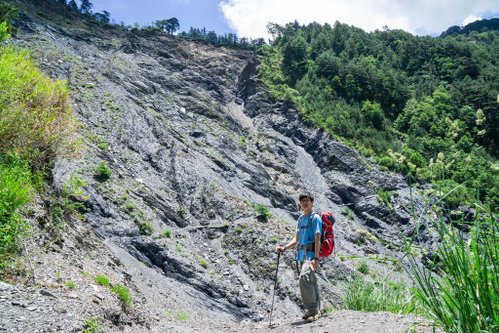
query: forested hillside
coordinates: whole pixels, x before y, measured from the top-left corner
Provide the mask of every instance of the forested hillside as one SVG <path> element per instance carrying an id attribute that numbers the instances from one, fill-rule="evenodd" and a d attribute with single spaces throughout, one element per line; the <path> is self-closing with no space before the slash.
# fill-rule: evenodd
<path id="1" fill-rule="evenodd" d="M 261 48 L 258 55 L 261 62 L 259 75 L 277 98 L 292 100 L 305 117 L 337 138 L 352 145 L 366 156 L 371 157 L 382 166 L 408 175 L 413 182 L 433 183 L 432 191 L 443 198 L 449 209 L 478 202 L 495 210 L 498 205 L 498 138 L 499 69 L 497 62 L 499 51 L 498 31 L 494 29 L 497 20 L 486 20 L 447 32 L 438 38 L 414 36 L 401 30 L 386 30 L 367 33 L 358 28 L 338 23 L 333 26 L 314 23 L 304 26 L 296 22 L 281 26 L 272 24 L 268 26 L 275 39 L 272 45 Z"/>

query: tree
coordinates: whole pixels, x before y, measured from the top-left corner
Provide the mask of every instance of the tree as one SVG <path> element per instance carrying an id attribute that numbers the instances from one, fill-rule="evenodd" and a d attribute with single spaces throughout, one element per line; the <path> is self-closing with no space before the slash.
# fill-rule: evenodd
<path id="1" fill-rule="evenodd" d="M 91 10 L 93 6 L 93 4 L 88 0 L 82 0 L 81 3 L 80 8 L 80 12 L 83 14 L 91 14 Z"/>
<path id="2" fill-rule="evenodd" d="M 11 23 L 13 19 L 17 17 L 19 13 L 19 8 L 14 5 L 13 3 L 7 2 L 1 2 L 0 5 L 0 22 L 6 21 L 8 25 L 9 24 Z"/>
<path id="3" fill-rule="evenodd" d="M 180 25 L 178 19 L 174 17 L 172 17 L 172 18 L 164 20 L 156 20 L 154 23 L 155 26 L 169 34 L 173 34 L 174 32 L 178 30 Z"/>
<path id="4" fill-rule="evenodd" d="M 103 13 L 96 13 L 93 15 L 97 21 L 103 23 L 108 24 L 110 21 L 110 13 L 106 11 L 101 12 Z"/>
<path id="5" fill-rule="evenodd" d="M 75 0 L 70 0 L 67 4 L 68 8 L 71 10 L 76 12 L 79 11 L 77 3 L 76 4 Z"/>

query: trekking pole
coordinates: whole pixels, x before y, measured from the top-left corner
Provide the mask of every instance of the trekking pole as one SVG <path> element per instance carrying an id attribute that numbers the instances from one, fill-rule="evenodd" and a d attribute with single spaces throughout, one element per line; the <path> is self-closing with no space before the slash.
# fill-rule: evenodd
<path id="1" fill-rule="evenodd" d="M 281 253 L 279 250 L 278 255 L 277 262 L 277 266 L 276 270 L 274 288 L 273 293 L 271 310 L 270 317 L 270 323 L 269 325 L 271 328 L 272 324 L 272 317 L 273 313 L 274 301 L 276 291 L 278 275 L 278 271 L 280 258 Z"/>

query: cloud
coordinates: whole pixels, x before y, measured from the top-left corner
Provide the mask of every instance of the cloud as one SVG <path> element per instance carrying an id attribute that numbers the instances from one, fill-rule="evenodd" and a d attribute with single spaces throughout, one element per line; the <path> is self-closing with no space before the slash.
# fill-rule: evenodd
<path id="1" fill-rule="evenodd" d="M 266 26 L 268 22 L 283 24 L 296 20 L 301 24 L 307 24 L 314 21 L 322 24 L 327 23 L 333 24 L 337 21 L 362 28 L 367 31 L 372 31 L 387 26 L 391 29 L 401 29 L 419 35 L 432 35 L 439 34 L 452 25 L 461 25 L 469 19 L 479 19 L 484 17 L 485 13 L 499 15 L 499 2 L 495 0 L 381 0 L 375 1 L 371 0 L 222 0 L 219 5 L 229 25 L 241 36 L 256 38 L 261 37 L 268 37 Z"/>

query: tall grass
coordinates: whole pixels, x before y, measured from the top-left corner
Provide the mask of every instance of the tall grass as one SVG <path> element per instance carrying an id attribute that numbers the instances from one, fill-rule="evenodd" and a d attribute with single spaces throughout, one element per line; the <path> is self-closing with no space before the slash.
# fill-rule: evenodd
<path id="1" fill-rule="evenodd" d="M 345 309 L 368 312 L 385 311 L 400 314 L 417 313 L 421 313 L 420 303 L 414 297 L 412 293 L 407 286 L 385 280 L 381 281 L 369 281 L 359 276 L 357 276 L 345 286 L 343 295 L 341 296 Z"/>
<path id="2" fill-rule="evenodd" d="M 26 233 L 27 227 L 19 212 L 20 208 L 29 201 L 32 191 L 32 179 L 30 169 L 25 161 L 20 160 L 15 156 L 0 154 L 0 274 L 4 269 L 8 267 L 18 249 L 21 238 Z"/>
<path id="3" fill-rule="evenodd" d="M 69 92 L 66 84 L 61 81 L 53 81 L 42 73 L 31 60 L 29 52 L 11 47 L 0 47 L 0 110 L 0 152 L 10 152 L 14 151 L 20 154 L 23 159 L 30 161 L 31 166 L 37 169 L 45 169 L 50 168 L 55 160 L 55 156 L 69 157 L 74 155 L 78 150 L 81 141 L 76 134 L 77 126 L 70 103 Z"/>
<path id="4" fill-rule="evenodd" d="M 420 301 L 424 304 L 432 318 L 448 332 L 454 333 L 485 332 L 499 332 L 499 262 L 498 225 L 495 215 L 491 214 L 487 217 L 481 218 L 475 222 L 470 233 L 466 235 L 441 221 L 435 222 L 435 228 L 440 236 L 441 242 L 435 257 L 429 267 L 421 267 L 414 255 L 409 255 L 414 281 L 417 286 L 416 295 Z"/>

